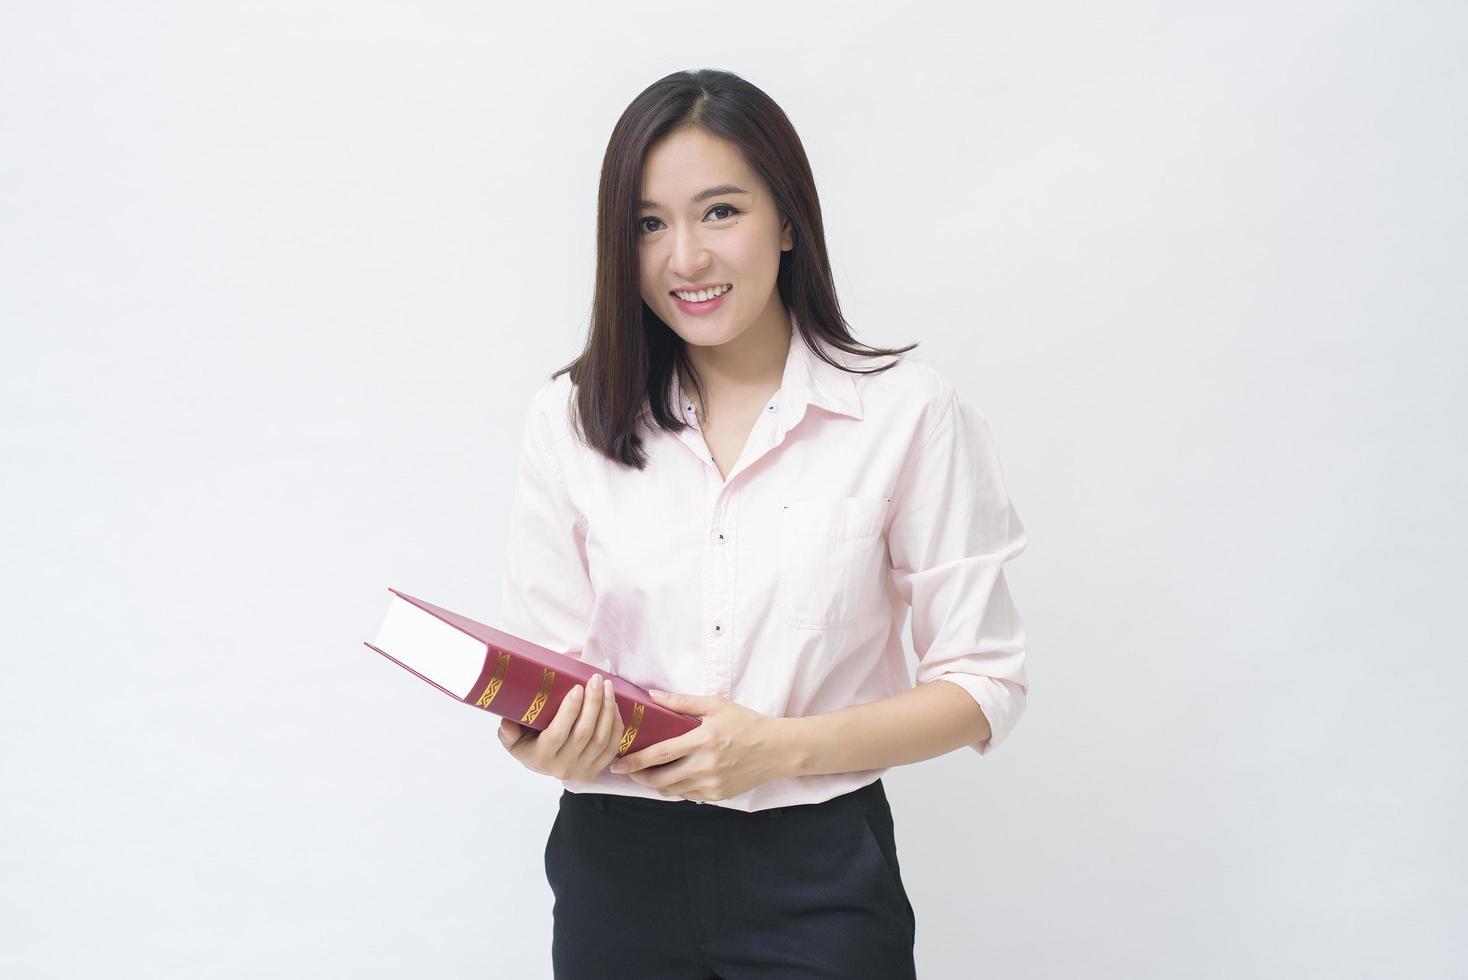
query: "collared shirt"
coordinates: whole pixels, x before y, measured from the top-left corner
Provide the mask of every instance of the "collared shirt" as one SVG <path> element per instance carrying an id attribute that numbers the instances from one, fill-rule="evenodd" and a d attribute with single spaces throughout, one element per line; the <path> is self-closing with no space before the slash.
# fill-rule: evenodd
<path id="1" fill-rule="evenodd" d="M 938 369 L 908 354 L 867 359 L 816 341 L 838 363 L 867 368 L 898 361 L 884 373 L 861 375 L 843 371 L 815 357 L 797 329 L 791 335 L 780 387 L 764 406 L 727 478 L 720 474 L 675 371 L 668 392 L 692 428 L 673 434 L 653 425 L 646 402 L 638 424 L 649 460 L 643 471 L 612 461 L 578 441 L 570 426 L 570 374 L 545 382 L 535 394 L 526 416 L 510 517 L 497 627 L 650 689 L 721 696 L 771 716 L 800 717 L 832 712 L 901 692 L 916 683 L 947 680 L 971 694 L 988 720 L 992 735 L 967 747 L 986 755 L 1008 737 L 1026 705 L 1025 632 L 1006 583 L 1003 565 L 1024 550 L 1027 536 L 1008 495 L 988 421 Z M 883 769 L 781 778 L 712 804 L 747 811 L 822 801 L 875 781 Z M 604 770 L 592 780 L 561 780 L 565 789 L 674 800 L 626 775 Z M 913 665 L 904 650 L 902 632 L 910 609 Z"/>

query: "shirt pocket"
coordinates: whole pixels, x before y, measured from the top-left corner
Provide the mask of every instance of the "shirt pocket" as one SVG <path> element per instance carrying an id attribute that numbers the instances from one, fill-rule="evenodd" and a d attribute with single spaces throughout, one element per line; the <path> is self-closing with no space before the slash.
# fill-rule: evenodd
<path id="1" fill-rule="evenodd" d="M 781 508 L 777 552 L 777 603 L 788 624 L 797 628 L 828 629 L 849 625 L 856 617 L 864 601 L 870 601 L 868 583 L 880 580 L 879 571 L 886 543 L 882 532 L 889 504 L 888 497 L 857 497 L 823 496 L 792 501 Z"/>

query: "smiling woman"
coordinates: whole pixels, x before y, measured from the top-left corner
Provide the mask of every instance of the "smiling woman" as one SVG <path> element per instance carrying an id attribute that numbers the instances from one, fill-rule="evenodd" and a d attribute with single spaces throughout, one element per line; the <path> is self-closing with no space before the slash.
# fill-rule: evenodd
<path id="1" fill-rule="evenodd" d="M 617 122 L 602 164 L 594 309 L 585 350 L 537 391 L 524 425 L 500 603 L 500 627 L 652 690 L 667 707 L 699 718 L 692 732 L 629 752 L 621 745 L 626 726 L 599 675 L 540 732 L 502 721 L 501 741 L 522 765 L 562 780 L 559 812 L 545 844 L 545 871 L 554 896 L 554 976 L 772 976 L 913 977 L 916 922 L 902 879 L 883 771 L 965 747 L 985 755 L 1007 738 L 1025 704 L 1024 635 L 1002 569 L 1026 545 L 985 419 L 935 367 L 853 340 L 837 304 L 813 177 L 794 127 L 770 97 L 733 73 L 707 70 L 669 75 L 638 95 Z M 910 610 L 918 684 L 913 686 L 900 633 Z"/>
<path id="2" fill-rule="evenodd" d="M 729 391 L 732 442 L 740 447 L 758 401 L 757 376 L 777 371 L 794 321 L 804 334 L 861 359 L 899 356 L 917 345 L 891 349 L 858 344 L 841 314 L 826 250 L 819 198 L 804 148 L 784 111 L 762 90 L 731 72 L 678 72 L 654 83 L 631 102 L 614 127 L 604 156 L 598 197 L 596 278 L 590 328 L 583 353 L 553 375 L 568 373 L 575 389 L 574 420 L 577 435 L 591 448 L 640 470 L 647 460 L 637 422 L 647 408 L 659 427 L 672 432 L 688 424 L 684 409 L 669 406 L 668 390 L 676 375 L 690 392 L 698 416 L 712 417 L 711 386 Z M 890 363 L 863 370 L 882 372 Z"/>

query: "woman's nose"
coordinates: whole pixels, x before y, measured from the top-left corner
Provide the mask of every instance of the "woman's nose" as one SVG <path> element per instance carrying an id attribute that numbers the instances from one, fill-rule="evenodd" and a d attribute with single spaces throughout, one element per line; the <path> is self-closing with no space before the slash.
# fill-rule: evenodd
<path id="1" fill-rule="evenodd" d="M 672 271 L 686 281 L 696 281 L 698 273 L 708 266 L 708 251 L 698 231 L 678 232 L 674 242 L 672 257 Z"/>

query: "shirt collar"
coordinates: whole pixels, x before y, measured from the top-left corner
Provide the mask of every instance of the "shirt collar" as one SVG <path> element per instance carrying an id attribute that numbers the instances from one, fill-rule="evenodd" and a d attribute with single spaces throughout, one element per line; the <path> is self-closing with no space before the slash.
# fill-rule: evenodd
<path id="1" fill-rule="evenodd" d="M 854 375 L 823 360 L 813 352 L 804 340 L 792 314 L 792 331 L 780 388 L 770 401 L 788 418 L 797 418 L 805 407 L 811 405 L 858 420 L 862 419 L 862 406 Z M 680 381 L 675 369 L 668 388 L 670 401 L 696 426 L 696 420 L 687 412 Z M 811 340 L 837 362 L 851 366 L 846 353 L 817 337 Z M 642 415 L 651 420 L 651 408 L 645 405 Z"/>

